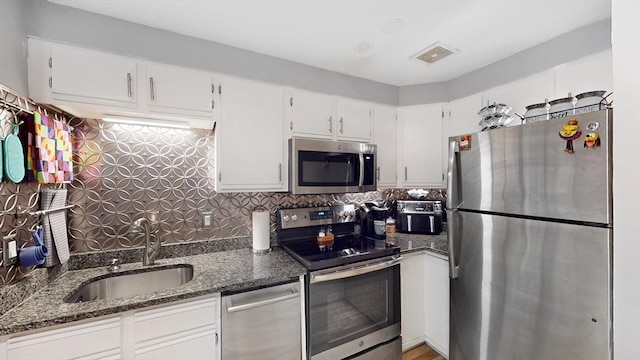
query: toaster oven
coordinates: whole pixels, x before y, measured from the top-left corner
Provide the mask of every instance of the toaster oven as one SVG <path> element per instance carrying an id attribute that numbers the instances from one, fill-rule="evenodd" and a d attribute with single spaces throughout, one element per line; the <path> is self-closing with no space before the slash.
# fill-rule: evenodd
<path id="1" fill-rule="evenodd" d="M 441 234 L 443 226 L 443 218 L 442 205 L 441 201 L 416 201 L 418 200 L 409 201 L 399 200 L 397 203 L 396 224 L 398 232 L 405 233 L 434 234 Z"/>

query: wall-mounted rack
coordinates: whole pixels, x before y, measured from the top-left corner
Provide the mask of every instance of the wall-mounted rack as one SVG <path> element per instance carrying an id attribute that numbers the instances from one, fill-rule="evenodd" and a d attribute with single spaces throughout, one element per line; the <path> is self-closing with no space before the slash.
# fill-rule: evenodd
<path id="1" fill-rule="evenodd" d="M 76 206 L 77 205 L 71 204 L 69 205 L 68 205 L 56 208 L 40 210 L 32 212 L 27 212 L 28 215 L 33 216 L 40 216 L 45 215 L 49 213 L 56 212 L 72 208 Z"/>

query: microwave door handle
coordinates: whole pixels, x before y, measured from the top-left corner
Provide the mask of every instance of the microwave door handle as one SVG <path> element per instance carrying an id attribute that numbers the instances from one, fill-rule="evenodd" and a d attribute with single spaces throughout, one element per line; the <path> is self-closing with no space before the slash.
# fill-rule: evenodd
<path id="1" fill-rule="evenodd" d="M 364 155 L 365 154 L 361 153 L 359 155 L 359 187 L 362 188 L 364 184 Z"/>

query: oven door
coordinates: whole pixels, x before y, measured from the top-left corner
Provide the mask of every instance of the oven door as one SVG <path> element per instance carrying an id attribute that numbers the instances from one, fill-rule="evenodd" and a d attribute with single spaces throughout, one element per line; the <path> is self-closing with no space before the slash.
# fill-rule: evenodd
<path id="1" fill-rule="evenodd" d="M 359 353 L 400 336 L 400 256 L 393 256 L 315 272 L 308 276 L 308 295 L 307 310 L 309 355 L 312 360 L 323 359 L 341 359 Z M 399 359 L 402 353 L 397 353 Z"/>

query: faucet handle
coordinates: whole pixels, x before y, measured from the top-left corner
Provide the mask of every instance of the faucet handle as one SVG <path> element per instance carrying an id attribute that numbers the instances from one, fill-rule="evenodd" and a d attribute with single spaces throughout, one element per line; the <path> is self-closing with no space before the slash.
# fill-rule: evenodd
<path id="1" fill-rule="evenodd" d="M 119 270 L 120 266 L 120 260 L 116 258 L 115 258 L 111 260 L 111 264 L 108 268 L 108 271 L 113 272 Z"/>

